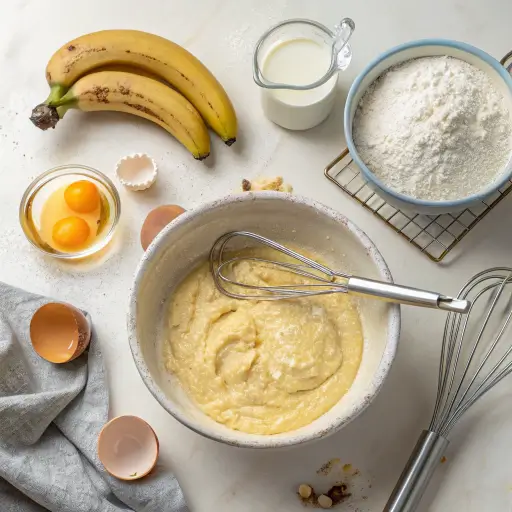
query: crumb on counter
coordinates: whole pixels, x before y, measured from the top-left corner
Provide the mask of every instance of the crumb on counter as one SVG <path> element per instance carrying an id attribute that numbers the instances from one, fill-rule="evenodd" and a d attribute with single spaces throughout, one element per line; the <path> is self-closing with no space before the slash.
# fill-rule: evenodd
<path id="1" fill-rule="evenodd" d="M 318 497 L 318 503 L 321 508 L 327 509 L 332 507 L 333 503 L 332 499 L 328 496 L 323 494 Z"/>
<path id="2" fill-rule="evenodd" d="M 301 484 L 298 489 L 297 493 L 301 501 L 305 505 L 327 509 L 338 504 L 352 495 L 347 490 L 347 486 L 344 482 L 339 482 L 334 485 L 325 493 L 318 495 L 310 484 Z"/>
<path id="3" fill-rule="evenodd" d="M 306 499 L 310 498 L 312 494 L 313 490 L 311 486 L 307 484 L 301 484 L 299 487 L 298 492 L 301 498 Z"/>
<path id="4" fill-rule="evenodd" d="M 335 505 L 339 503 L 352 495 L 348 491 L 347 485 L 341 482 L 331 487 L 326 494 L 331 499 L 333 504 Z"/>
<path id="5" fill-rule="evenodd" d="M 284 183 L 282 176 L 278 176 L 273 178 L 263 177 L 257 178 L 251 182 L 250 180 L 244 179 L 242 181 L 242 189 L 244 192 L 253 191 L 262 191 L 266 190 L 284 192 L 290 193 L 293 191 L 293 187 L 290 184 Z"/>
<path id="6" fill-rule="evenodd" d="M 327 475 L 332 471 L 333 467 L 340 463 L 341 462 L 339 458 L 333 458 L 328 461 L 324 464 L 317 470 L 317 474 L 326 476 Z"/>

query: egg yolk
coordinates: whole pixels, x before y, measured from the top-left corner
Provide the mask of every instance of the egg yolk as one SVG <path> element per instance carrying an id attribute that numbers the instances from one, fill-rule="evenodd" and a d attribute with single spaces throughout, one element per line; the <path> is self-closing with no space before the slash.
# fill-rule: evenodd
<path id="1" fill-rule="evenodd" d="M 71 184 L 65 189 L 64 196 L 65 200 L 70 209 L 76 212 L 83 213 L 88 213 L 94 211 L 100 205 L 100 197 L 99 192 L 95 184 L 86 180 L 81 180 Z"/>
<path id="2" fill-rule="evenodd" d="M 81 218 L 77 217 L 68 217 L 58 221 L 54 226 L 52 232 L 52 236 L 54 241 L 64 247 L 77 247 L 83 245 L 88 239 L 90 232 L 90 228 L 87 222 Z"/>

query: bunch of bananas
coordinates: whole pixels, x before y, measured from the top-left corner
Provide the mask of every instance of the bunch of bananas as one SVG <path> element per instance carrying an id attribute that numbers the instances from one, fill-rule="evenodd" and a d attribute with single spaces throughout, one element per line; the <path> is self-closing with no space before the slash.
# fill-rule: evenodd
<path id="1" fill-rule="evenodd" d="M 127 112 L 150 120 L 163 127 L 184 145 L 196 159 L 201 160 L 207 157 L 210 151 L 209 135 L 205 123 L 222 138 L 228 146 L 235 142 L 237 133 L 237 120 L 233 106 L 223 87 L 203 64 L 184 48 L 164 38 L 144 32 L 131 30 L 106 30 L 85 35 L 67 43 L 52 56 L 46 68 L 46 77 L 51 89 L 48 99 L 33 109 L 31 119 L 36 126 L 44 130 L 54 127 L 71 107 L 85 111 L 99 111 L 103 110 Z"/>

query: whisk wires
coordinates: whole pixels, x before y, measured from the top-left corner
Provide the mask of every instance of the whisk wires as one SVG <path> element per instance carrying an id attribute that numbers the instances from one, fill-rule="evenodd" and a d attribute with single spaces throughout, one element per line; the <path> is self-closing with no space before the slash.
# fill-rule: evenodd
<path id="1" fill-rule="evenodd" d="M 226 234 L 217 240 L 210 252 L 209 262 L 211 274 L 217 287 L 225 294 L 233 298 L 241 299 L 278 300 L 284 298 L 291 298 L 330 294 L 336 291 L 341 292 L 347 292 L 346 284 L 334 281 L 337 277 L 348 278 L 350 275 L 332 271 L 327 267 L 307 257 L 269 239 L 254 233 L 243 231 L 237 231 Z M 285 271 L 302 277 L 306 279 L 298 284 L 259 285 L 241 281 L 234 278 L 234 268 L 244 262 L 253 262 L 276 270 Z M 298 262 L 277 261 L 264 258 L 249 256 L 239 256 L 231 257 L 229 245 L 235 237 L 244 237 L 270 248 Z M 246 293 L 240 293 L 243 289 Z"/>
<path id="2" fill-rule="evenodd" d="M 449 313 L 445 325 L 439 369 L 438 392 L 432 420 L 429 429 L 443 436 L 447 435 L 458 420 L 475 402 L 512 371 L 512 344 L 499 356 L 499 346 L 512 320 L 512 309 L 509 296 L 505 292 L 507 285 L 512 283 L 512 269 L 501 267 L 487 270 L 476 275 L 464 286 L 459 295 L 460 299 L 471 299 L 472 305 L 467 316 Z M 479 327 L 472 326 L 475 319 L 482 319 Z M 498 328 L 493 330 L 494 336 L 488 333 L 497 324 Z M 497 358 L 497 362 L 493 363 L 492 358 Z"/>

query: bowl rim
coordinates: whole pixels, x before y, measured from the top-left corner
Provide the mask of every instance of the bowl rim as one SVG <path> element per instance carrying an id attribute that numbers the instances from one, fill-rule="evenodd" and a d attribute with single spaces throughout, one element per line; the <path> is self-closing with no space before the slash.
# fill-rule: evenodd
<path id="1" fill-rule="evenodd" d="M 337 431 L 357 417 L 371 402 L 378 394 L 389 372 L 395 357 L 399 341 L 401 317 L 399 304 L 390 304 L 387 316 L 388 334 L 383 354 L 377 368 L 368 384 L 363 398 L 355 405 L 347 416 L 335 418 L 329 426 L 306 434 L 297 434 L 295 430 L 275 436 L 263 436 L 235 431 L 243 435 L 245 439 L 233 439 L 227 436 L 215 434 L 181 412 L 154 381 L 144 360 L 137 338 L 137 298 L 146 267 L 155 256 L 170 232 L 207 212 L 224 205 L 261 199 L 299 203 L 322 213 L 336 222 L 341 224 L 353 235 L 357 238 L 376 266 L 382 280 L 388 282 L 393 282 L 391 273 L 383 257 L 375 245 L 365 233 L 344 215 L 314 200 L 294 194 L 270 191 L 233 194 L 201 205 L 180 215 L 165 227 L 153 240 L 140 261 L 135 272 L 134 282 L 130 292 L 127 322 L 129 344 L 135 364 L 144 383 L 154 397 L 167 412 L 182 424 L 191 430 L 207 438 L 237 447 L 256 448 L 278 448 L 296 445 L 319 439 Z"/>
<path id="2" fill-rule="evenodd" d="M 354 102 L 354 98 L 366 76 L 379 64 L 391 56 L 409 49 L 426 46 L 441 46 L 456 49 L 476 56 L 492 67 L 501 77 L 509 89 L 512 97 L 512 74 L 496 59 L 482 50 L 467 43 L 454 40 L 438 38 L 415 40 L 395 46 L 377 56 L 361 71 L 352 84 L 348 93 L 344 111 L 344 129 L 347 146 L 352 158 L 361 170 L 366 180 L 370 182 L 397 201 L 424 208 L 445 208 L 457 210 L 462 210 L 471 205 L 483 200 L 504 186 L 510 179 L 512 175 L 512 154 L 506 164 L 501 178 L 475 194 L 460 199 L 445 201 L 434 201 L 416 198 L 400 193 L 384 184 L 365 164 L 359 154 L 353 141 L 352 124 L 350 114 Z"/>

